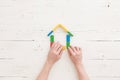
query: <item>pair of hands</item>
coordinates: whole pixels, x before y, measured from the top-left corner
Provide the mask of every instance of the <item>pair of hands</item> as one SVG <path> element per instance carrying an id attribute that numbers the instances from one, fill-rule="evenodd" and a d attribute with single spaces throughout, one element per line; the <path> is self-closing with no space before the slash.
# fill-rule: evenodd
<path id="1" fill-rule="evenodd" d="M 55 44 L 54 42 L 50 50 L 48 55 L 47 60 L 42 70 L 37 78 L 37 80 L 48 80 L 48 76 L 51 69 L 54 63 L 56 63 L 61 57 L 63 53 L 63 47 L 59 42 L 55 42 Z M 81 48 L 77 47 L 70 46 L 67 50 L 70 57 L 76 68 L 78 74 L 79 80 L 89 80 L 87 73 L 86 73 L 84 68 L 82 64 L 82 53 Z"/>
<path id="2" fill-rule="evenodd" d="M 63 46 L 58 42 L 54 42 L 50 50 L 48 55 L 47 62 L 51 65 L 52 65 L 58 61 L 61 57 L 63 52 Z M 75 65 L 79 65 L 82 61 L 82 53 L 81 48 L 77 47 L 70 46 L 68 49 L 68 53 L 71 59 L 74 64 Z"/>

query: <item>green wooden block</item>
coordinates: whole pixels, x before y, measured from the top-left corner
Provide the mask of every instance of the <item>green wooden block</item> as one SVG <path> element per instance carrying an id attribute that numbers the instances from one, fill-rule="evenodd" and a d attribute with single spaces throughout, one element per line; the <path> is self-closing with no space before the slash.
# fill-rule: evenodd
<path id="1" fill-rule="evenodd" d="M 67 33 L 71 36 L 72 36 L 74 35 L 70 32 Z"/>
<path id="2" fill-rule="evenodd" d="M 70 48 L 70 42 L 66 42 L 67 49 L 69 46 Z"/>
<path id="3" fill-rule="evenodd" d="M 50 38 L 50 42 L 54 42 L 54 35 L 51 35 Z"/>

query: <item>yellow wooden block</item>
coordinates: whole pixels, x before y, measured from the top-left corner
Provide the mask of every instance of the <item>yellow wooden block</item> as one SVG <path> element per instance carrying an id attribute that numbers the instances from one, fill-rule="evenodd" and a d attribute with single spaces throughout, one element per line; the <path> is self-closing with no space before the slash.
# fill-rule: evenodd
<path id="1" fill-rule="evenodd" d="M 68 32 L 69 31 L 66 27 L 61 24 L 58 25 L 63 29 L 64 29 L 64 31 Z"/>
<path id="2" fill-rule="evenodd" d="M 56 30 L 59 26 L 59 24 L 53 28 L 53 31 L 57 31 Z"/>
<path id="3" fill-rule="evenodd" d="M 65 50 L 66 48 L 66 46 L 62 46 L 64 47 L 61 49 Z"/>

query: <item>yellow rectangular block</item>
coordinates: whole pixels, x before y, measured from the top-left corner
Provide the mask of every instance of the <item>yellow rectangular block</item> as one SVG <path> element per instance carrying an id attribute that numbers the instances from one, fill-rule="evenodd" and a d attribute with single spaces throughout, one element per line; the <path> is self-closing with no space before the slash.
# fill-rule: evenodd
<path id="1" fill-rule="evenodd" d="M 65 50 L 66 48 L 66 46 L 63 46 L 62 49 Z"/>
<path id="2" fill-rule="evenodd" d="M 54 27 L 53 30 L 53 31 L 57 31 L 55 30 L 60 26 L 58 25 Z"/>
<path id="3" fill-rule="evenodd" d="M 62 29 L 64 29 L 64 31 L 68 32 L 69 30 L 64 26 L 60 24 L 59 24 Z"/>

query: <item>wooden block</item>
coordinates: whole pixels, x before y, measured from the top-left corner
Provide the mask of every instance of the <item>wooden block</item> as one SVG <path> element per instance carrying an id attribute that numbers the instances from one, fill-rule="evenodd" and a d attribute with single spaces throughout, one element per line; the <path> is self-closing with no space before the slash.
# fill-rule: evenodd
<path id="1" fill-rule="evenodd" d="M 54 35 L 51 35 L 50 38 L 50 42 L 54 42 Z"/>

